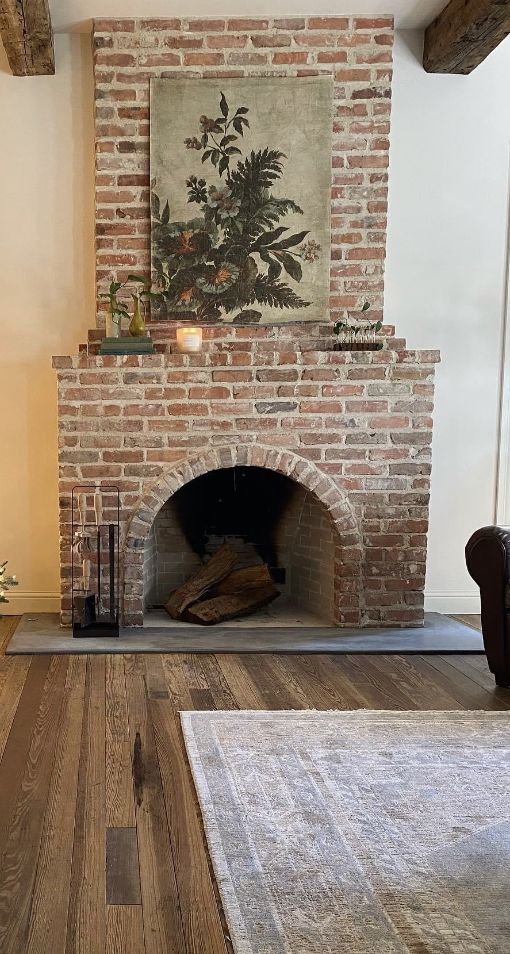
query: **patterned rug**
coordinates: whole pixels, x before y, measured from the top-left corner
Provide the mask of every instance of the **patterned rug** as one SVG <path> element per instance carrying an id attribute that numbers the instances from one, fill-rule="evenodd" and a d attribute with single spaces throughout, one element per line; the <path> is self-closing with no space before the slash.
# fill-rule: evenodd
<path id="1" fill-rule="evenodd" d="M 505 712 L 186 712 L 181 715 L 186 744 L 202 809 L 208 843 L 236 954 L 509 954 L 510 945 L 510 714 Z"/>

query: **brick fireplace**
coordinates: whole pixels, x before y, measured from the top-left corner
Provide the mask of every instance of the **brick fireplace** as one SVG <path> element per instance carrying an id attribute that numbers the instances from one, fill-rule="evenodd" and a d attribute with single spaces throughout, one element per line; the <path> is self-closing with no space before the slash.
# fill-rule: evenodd
<path id="1" fill-rule="evenodd" d="M 204 330 L 210 336 L 200 356 L 179 355 L 170 344 L 155 356 L 101 357 L 86 353 L 54 359 L 59 381 L 60 453 L 63 608 L 67 620 L 70 607 L 70 490 L 75 483 L 100 481 L 118 484 L 121 490 L 124 533 L 122 568 L 125 621 L 133 625 L 143 624 L 145 552 L 157 514 L 177 490 L 204 473 L 224 468 L 260 467 L 285 475 L 305 489 L 330 517 L 334 543 L 334 621 L 340 625 L 415 624 L 422 623 L 430 467 L 431 419 L 434 367 L 438 353 L 405 350 L 403 342 L 389 337 L 383 352 L 333 352 L 328 336 L 311 341 L 311 329 L 303 325 L 283 328 L 245 328 Z"/>
<path id="2" fill-rule="evenodd" d="M 96 233 L 98 289 L 133 270 L 149 270 L 149 86 L 151 77 L 333 73 L 335 77 L 335 114 L 333 119 L 331 289 L 330 310 L 323 322 L 261 326 L 205 325 L 203 353 L 182 356 L 175 346 L 175 322 L 154 321 L 150 326 L 157 354 L 102 357 L 97 353 L 104 320 L 99 304 L 97 325 L 76 355 L 53 358 L 58 377 L 62 620 L 70 622 L 71 490 L 76 483 L 117 484 L 121 493 L 121 604 L 126 625 L 143 625 L 145 608 L 163 601 L 164 595 L 201 557 L 183 523 L 183 505 L 207 474 L 227 481 L 273 475 L 283 502 L 270 533 L 276 567 L 294 599 L 339 626 L 422 624 L 431 454 L 433 385 L 437 351 L 411 351 L 390 326 L 384 326 L 385 346 L 380 352 L 335 352 L 330 322 L 355 311 L 369 298 L 373 317 L 382 317 L 390 102 L 392 22 L 388 17 L 300 17 L 288 19 L 139 20 L 97 21 L 94 26 L 96 110 Z M 216 520 L 212 537 L 223 534 Z"/>

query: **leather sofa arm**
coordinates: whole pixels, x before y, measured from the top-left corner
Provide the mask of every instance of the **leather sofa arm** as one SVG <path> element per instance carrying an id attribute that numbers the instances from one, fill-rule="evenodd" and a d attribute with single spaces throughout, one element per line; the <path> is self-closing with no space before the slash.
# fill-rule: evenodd
<path id="1" fill-rule="evenodd" d="M 486 653 L 489 666 L 499 685 L 510 685 L 510 664 L 509 619 L 506 604 L 506 596 L 510 575 L 510 528 L 495 526 L 488 526 L 478 530 L 470 537 L 465 550 L 467 570 L 480 588 L 482 629 Z"/>

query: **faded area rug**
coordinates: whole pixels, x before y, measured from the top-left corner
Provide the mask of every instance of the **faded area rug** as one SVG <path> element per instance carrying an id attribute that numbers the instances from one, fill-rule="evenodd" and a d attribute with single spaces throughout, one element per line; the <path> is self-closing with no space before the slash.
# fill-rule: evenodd
<path id="1" fill-rule="evenodd" d="M 186 712 L 181 714 L 186 745 L 202 809 L 207 838 L 236 954 L 509 954 L 510 945 L 510 713 L 504 712 Z"/>

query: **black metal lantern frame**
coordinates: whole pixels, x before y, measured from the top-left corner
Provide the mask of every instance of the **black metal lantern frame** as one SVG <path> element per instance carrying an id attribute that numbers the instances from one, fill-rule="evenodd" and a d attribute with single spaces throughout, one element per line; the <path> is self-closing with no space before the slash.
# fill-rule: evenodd
<path id="1" fill-rule="evenodd" d="M 110 485 L 82 485 L 73 486 L 71 499 L 72 567 L 72 624 L 74 637 L 119 637 L 119 551 L 120 529 L 120 493 L 118 487 Z M 88 519 L 92 512 L 95 519 Z M 114 496 L 114 501 L 105 499 Z"/>

